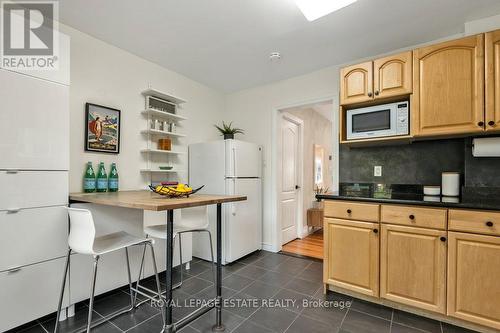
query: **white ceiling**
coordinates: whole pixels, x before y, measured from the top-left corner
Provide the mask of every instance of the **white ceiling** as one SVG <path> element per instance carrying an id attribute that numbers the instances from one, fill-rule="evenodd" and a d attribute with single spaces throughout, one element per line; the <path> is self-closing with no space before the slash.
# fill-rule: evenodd
<path id="1" fill-rule="evenodd" d="M 500 0 L 360 0 L 352 5 L 312 22 L 308 22 L 296 6 L 293 0 L 133 0 L 60 0 L 60 16 L 62 22 L 86 33 L 221 91 L 230 92 L 295 76 L 333 65 L 339 64 L 463 32 L 463 24 L 468 21 L 500 13 Z M 273 51 L 280 51 L 283 57 L 279 63 L 270 63 L 268 56 Z"/>

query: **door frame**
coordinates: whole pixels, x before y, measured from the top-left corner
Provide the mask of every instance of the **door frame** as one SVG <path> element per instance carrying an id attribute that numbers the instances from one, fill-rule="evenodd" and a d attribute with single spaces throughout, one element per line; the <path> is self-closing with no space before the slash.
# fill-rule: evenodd
<path id="1" fill-rule="evenodd" d="M 281 132 L 283 121 L 284 119 L 293 123 L 298 126 L 297 163 L 297 170 L 298 175 L 297 180 L 297 184 L 299 188 L 297 191 L 297 208 L 296 215 L 297 213 L 296 226 L 296 238 L 302 238 L 303 212 L 303 205 L 304 161 L 304 122 L 303 120 L 284 111 L 281 111 L 279 115 L 278 122 L 279 129 Z M 282 151 L 282 137 L 278 134 L 277 146 L 278 150 L 277 151 L 277 186 L 278 192 L 277 223 L 280 229 L 280 245 L 282 242 L 282 232 L 281 205 L 282 172 L 283 168 L 281 155 Z"/>
<path id="2" fill-rule="evenodd" d="M 271 180 L 271 207 L 269 228 L 271 232 L 271 236 L 270 243 L 266 242 L 263 243 L 263 249 L 272 252 L 278 252 L 282 250 L 281 238 L 281 221 L 279 215 L 280 201 L 280 193 L 279 193 L 281 182 L 278 184 L 281 174 L 278 175 L 278 162 L 279 158 L 278 141 L 278 134 L 281 129 L 281 123 L 280 121 L 282 112 L 287 109 L 297 107 L 306 106 L 328 101 L 332 102 L 333 121 L 332 128 L 333 149 L 332 156 L 333 174 L 332 191 L 338 191 L 339 183 L 339 111 L 339 97 L 334 95 L 325 95 L 321 97 L 299 101 L 293 103 L 271 107 L 271 125 L 272 132 L 271 153 L 271 171 L 272 175 Z"/>

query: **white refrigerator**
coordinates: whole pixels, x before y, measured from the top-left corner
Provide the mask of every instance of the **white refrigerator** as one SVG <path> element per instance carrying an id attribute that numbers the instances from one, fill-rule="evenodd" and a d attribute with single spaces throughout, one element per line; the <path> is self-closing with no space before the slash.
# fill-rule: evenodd
<path id="1" fill-rule="evenodd" d="M 262 248 L 262 147 L 256 144 L 235 140 L 221 140 L 208 142 L 189 145 L 189 185 L 194 188 L 204 185 L 205 186 L 200 193 L 223 195 L 247 195 L 247 201 L 224 204 L 222 206 L 222 234 L 223 264 L 230 263 L 244 256 Z M 193 236 L 193 255 L 206 260 L 210 260 L 210 250 L 208 238 L 205 232 Z M 216 240 L 216 206 L 210 206 L 208 212 L 213 241 L 214 255 L 216 260 L 215 244 Z"/>

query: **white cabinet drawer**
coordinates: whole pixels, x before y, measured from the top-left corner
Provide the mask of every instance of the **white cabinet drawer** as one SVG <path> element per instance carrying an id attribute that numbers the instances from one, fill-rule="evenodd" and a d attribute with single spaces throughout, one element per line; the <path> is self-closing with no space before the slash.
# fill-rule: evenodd
<path id="1" fill-rule="evenodd" d="M 17 212 L 10 213 L 6 211 L 0 211 L 0 254 L 0 272 L 17 267 L 36 263 L 52 259 L 63 256 L 67 253 L 68 245 L 68 215 L 65 207 L 61 206 L 57 207 L 52 207 L 28 209 L 23 209 Z"/>
<path id="2" fill-rule="evenodd" d="M 68 170 L 69 166 L 69 87 L 4 70 L 0 70 L 0 80 L 3 84 L 0 93 L 1 108 L 0 117 L 0 169 L 7 169 Z"/>
<path id="3" fill-rule="evenodd" d="M 0 171 L 0 210 L 5 210 L 23 208 L 27 208 L 62 205 L 67 205 L 68 201 L 68 171 L 21 171 L 14 173 L 10 173 L 6 171 Z"/>
<path id="4" fill-rule="evenodd" d="M 15 272 L 6 272 L 0 273 L 0 311 L 1 315 L 0 326 L 0 332 L 16 327 L 54 312 L 57 308 L 65 262 L 65 258 L 61 258 L 46 262 L 25 267 Z M 68 305 L 66 296 L 64 306 Z"/>

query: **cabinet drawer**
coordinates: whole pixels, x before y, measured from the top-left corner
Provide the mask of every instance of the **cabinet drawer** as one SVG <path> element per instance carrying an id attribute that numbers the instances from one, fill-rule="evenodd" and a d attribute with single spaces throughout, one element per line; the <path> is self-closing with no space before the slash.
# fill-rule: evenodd
<path id="1" fill-rule="evenodd" d="M 61 258 L 46 262 L 25 267 L 17 271 L 0 273 L 0 300 L 0 311 L 1 315 L 0 326 L 0 332 L 16 327 L 54 312 L 57 308 L 65 262 L 65 258 Z M 68 297 L 65 297 L 64 306 L 67 306 Z"/>
<path id="2" fill-rule="evenodd" d="M 379 222 L 379 205 L 375 204 L 368 204 L 355 202 L 343 201 L 338 201 L 336 200 L 330 201 L 326 200 L 324 207 L 324 215 L 327 217 L 332 217 L 336 218 L 358 220 L 375 222 Z"/>
<path id="3" fill-rule="evenodd" d="M 449 210 L 449 229 L 455 231 L 468 232 L 495 235 L 500 236 L 500 213 L 484 211 L 453 210 Z"/>
<path id="4" fill-rule="evenodd" d="M 66 254 L 68 246 L 68 216 L 65 207 L 52 207 L 29 209 L 23 209 L 17 212 L 10 213 L 6 211 L 0 211 L 0 253 L 5 254 L 0 257 L 0 272 L 17 267 L 36 263 L 60 257 Z"/>
<path id="5" fill-rule="evenodd" d="M 398 224 L 412 226 L 441 229 L 446 229 L 447 217 L 447 210 L 443 209 L 427 208 L 411 206 L 385 205 L 381 205 L 381 222 L 386 223 Z"/>
<path id="6" fill-rule="evenodd" d="M 21 171 L 13 173 L 6 171 L 0 171 L 0 210 L 4 210 L 50 206 L 67 205 L 68 201 L 68 171 Z"/>

